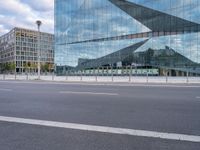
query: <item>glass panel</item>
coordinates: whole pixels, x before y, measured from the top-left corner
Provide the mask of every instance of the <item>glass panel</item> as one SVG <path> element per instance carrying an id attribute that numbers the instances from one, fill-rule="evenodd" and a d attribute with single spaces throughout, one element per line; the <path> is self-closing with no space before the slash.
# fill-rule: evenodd
<path id="1" fill-rule="evenodd" d="M 119 64 L 119 56 L 122 66 L 134 64 L 154 67 L 158 67 L 176 69 L 184 71 L 190 71 L 196 73 L 200 73 L 200 6 L 200 0 L 192 0 L 188 1 L 180 0 L 128 0 L 128 1 L 112 0 L 56 0 L 55 4 L 55 35 L 56 39 L 55 50 L 55 61 L 58 66 L 67 66 L 77 68 L 81 66 L 87 68 L 92 68 L 91 64 L 99 61 L 99 59 L 108 61 L 108 65 L 115 65 Z M 129 54 L 125 53 L 128 47 L 135 45 L 147 39 L 149 40 L 140 45 L 136 50 L 132 49 Z M 104 63 L 99 63 L 100 67 Z"/>

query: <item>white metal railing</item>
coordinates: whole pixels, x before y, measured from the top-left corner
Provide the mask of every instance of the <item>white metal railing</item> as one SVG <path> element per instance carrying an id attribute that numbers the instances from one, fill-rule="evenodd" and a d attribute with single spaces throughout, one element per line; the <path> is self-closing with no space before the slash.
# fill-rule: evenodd
<path id="1" fill-rule="evenodd" d="M 179 77 L 155 76 L 57 76 L 53 74 L 51 75 L 41 75 L 40 80 L 48 81 L 75 82 L 116 82 L 123 83 L 121 82 L 130 83 L 200 83 L 200 77 L 192 77 L 194 76 L 186 77 Z M 0 74 L 0 80 L 38 80 L 38 76 L 36 75 L 26 74 L 22 75 L 6 74 Z"/>

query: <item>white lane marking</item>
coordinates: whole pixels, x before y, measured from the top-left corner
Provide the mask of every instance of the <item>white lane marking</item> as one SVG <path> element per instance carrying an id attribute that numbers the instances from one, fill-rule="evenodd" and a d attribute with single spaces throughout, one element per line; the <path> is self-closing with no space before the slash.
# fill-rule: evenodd
<path id="1" fill-rule="evenodd" d="M 200 96 L 197 96 L 196 99 L 200 99 Z"/>
<path id="2" fill-rule="evenodd" d="M 40 120 L 32 119 L 18 118 L 14 117 L 10 117 L 0 116 L 0 121 L 15 123 L 20 123 L 24 124 L 35 125 L 51 127 L 61 128 L 78 130 L 89 131 L 105 133 L 117 134 L 134 136 L 147 137 L 154 138 L 158 138 L 170 140 L 186 141 L 191 142 L 196 142 L 200 143 L 200 136 L 190 135 L 183 134 L 169 133 L 160 132 L 154 131 L 138 130 L 122 128 L 118 128 L 102 126 L 87 125 L 83 124 L 68 123 L 51 121 Z"/>
<path id="3" fill-rule="evenodd" d="M 11 89 L 1 89 L 0 87 L 0 91 L 6 91 L 9 92 L 14 90 Z"/>
<path id="4" fill-rule="evenodd" d="M 102 95 L 113 96 L 117 96 L 120 94 L 116 93 L 103 93 L 89 92 L 82 92 L 68 91 L 61 91 L 58 93 L 65 94 L 79 94 L 92 95 Z"/>

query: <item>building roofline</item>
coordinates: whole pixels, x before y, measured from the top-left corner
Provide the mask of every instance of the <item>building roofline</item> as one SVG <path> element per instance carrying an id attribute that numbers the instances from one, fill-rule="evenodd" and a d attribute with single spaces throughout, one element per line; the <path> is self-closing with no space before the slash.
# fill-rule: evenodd
<path id="1" fill-rule="evenodd" d="M 35 32 L 39 32 L 36 30 L 22 27 L 15 27 L 10 30 L 11 31 L 17 29 L 29 30 L 30 31 Z M 42 33 L 53 35 L 55 35 L 53 33 L 45 32 L 43 31 L 39 31 Z"/>
<path id="2" fill-rule="evenodd" d="M 28 30 L 32 32 L 39 32 L 36 30 L 31 29 L 20 27 L 14 27 L 10 30 L 8 30 L 10 31 L 0 36 L 0 38 L 1 38 L 9 34 L 14 30 L 18 29 L 22 30 L 20 29 L 24 30 Z M 51 33 L 40 31 L 40 33 L 42 33 L 54 36 L 54 35 L 55 34 Z"/>

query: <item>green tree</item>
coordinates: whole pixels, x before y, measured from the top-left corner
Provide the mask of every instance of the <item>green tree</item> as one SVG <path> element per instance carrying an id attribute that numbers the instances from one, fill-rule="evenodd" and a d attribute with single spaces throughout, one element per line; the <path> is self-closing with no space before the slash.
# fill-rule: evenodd
<path id="1" fill-rule="evenodd" d="M 41 68 L 42 72 L 46 72 L 45 73 L 49 72 L 49 64 L 47 63 L 43 63 L 42 65 L 41 63 Z"/>
<path id="2" fill-rule="evenodd" d="M 45 62 L 44 67 L 45 72 L 49 72 L 49 65 L 50 64 L 46 63 Z"/>
<path id="3" fill-rule="evenodd" d="M 5 63 L 4 66 L 4 72 L 8 73 L 10 69 L 10 67 L 9 63 Z"/>
<path id="4" fill-rule="evenodd" d="M 52 72 L 54 69 L 54 64 L 50 63 L 49 62 L 48 67 L 49 72 Z"/>
<path id="5" fill-rule="evenodd" d="M 1 62 L 0 64 L 0 73 L 2 73 L 3 68 L 3 64 Z"/>
<path id="6" fill-rule="evenodd" d="M 10 62 L 12 63 L 9 63 L 9 72 L 10 70 L 13 74 L 14 73 L 16 68 L 16 64 L 14 62 Z"/>
<path id="7" fill-rule="evenodd" d="M 25 62 L 24 64 L 25 72 L 28 73 L 29 67 L 29 66 L 28 62 Z"/>
<path id="8" fill-rule="evenodd" d="M 31 61 L 30 68 L 35 72 L 37 68 L 37 63 L 36 65 L 33 61 L 32 63 Z"/>

